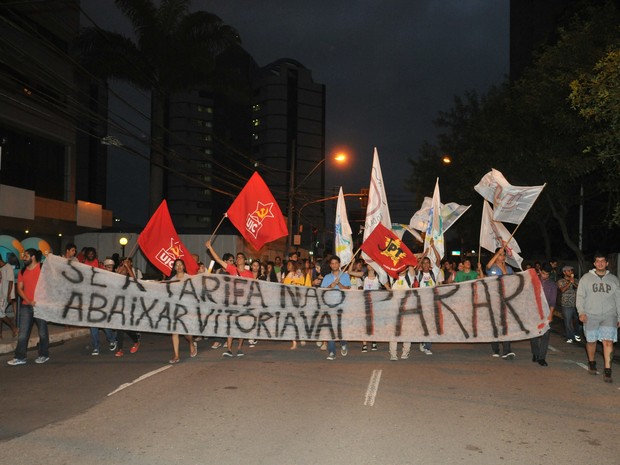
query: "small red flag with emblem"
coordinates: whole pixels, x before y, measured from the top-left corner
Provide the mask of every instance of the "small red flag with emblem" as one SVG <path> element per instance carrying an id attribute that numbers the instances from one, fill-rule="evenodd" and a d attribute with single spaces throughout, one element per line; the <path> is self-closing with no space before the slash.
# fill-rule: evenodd
<path id="1" fill-rule="evenodd" d="M 172 266 L 175 260 L 179 258 L 183 260 L 188 274 L 193 275 L 198 272 L 198 265 L 190 253 L 180 240 L 171 219 L 166 200 L 163 201 L 155 212 L 138 238 L 138 243 L 142 251 L 152 264 L 168 277 L 171 274 Z"/>
<path id="2" fill-rule="evenodd" d="M 230 220 L 243 236 L 258 251 L 264 244 L 288 235 L 288 230 L 282 212 L 266 184 L 260 175 L 255 172 L 227 211 L 227 215 Z"/>
<path id="3" fill-rule="evenodd" d="M 400 272 L 407 266 L 417 266 L 417 260 L 415 256 L 403 242 L 392 231 L 388 229 L 382 224 L 378 223 L 373 231 L 363 243 L 360 248 L 387 272 L 387 274 L 394 278 L 398 278 Z"/>

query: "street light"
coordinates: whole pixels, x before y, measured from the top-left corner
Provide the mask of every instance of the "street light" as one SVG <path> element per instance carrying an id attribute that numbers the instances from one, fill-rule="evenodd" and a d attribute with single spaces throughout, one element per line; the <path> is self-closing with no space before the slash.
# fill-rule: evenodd
<path id="1" fill-rule="evenodd" d="M 289 247 L 294 246 L 293 221 L 293 216 L 295 209 L 295 197 L 299 189 L 317 169 L 330 158 L 324 158 L 318 161 L 315 165 L 299 183 L 295 184 L 296 164 L 296 160 L 295 145 L 293 145 L 292 153 L 290 178 L 289 185 L 289 196 L 287 216 L 287 225 L 289 233 Z M 347 159 L 346 153 L 342 152 L 338 152 L 332 159 L 339 164 L 345 163 Z M 298 219 L 298 231 L 300 228 L 300 224 Z"/>
<path id="2" fill-rule="evenodd" d="M 128 239 L 124 236 L 119 239 L 119 244 L 120 244 L 122 248 L 122 252 L 121 255 L 123 259 L 125 256 L 125 248 L 128 243 Z"/>
<path id="3" fill-rule="evenodd" d="M 340 196 L 331 196 L 329 197 L 323 198 L 307 202 L 301 206 L 298 210 L 298 215 L 297 222 L 300 229 L 299 232 L 301 235 L 301 213 L 305 207 L 314 204 L 321 203 L 332 200 L 337 200 Z M 368 192 L 361 192 L 357 193 L 344 193 L 343 196 L 346 197 L 357 197 L 361 199 L 368 196 Z"/>

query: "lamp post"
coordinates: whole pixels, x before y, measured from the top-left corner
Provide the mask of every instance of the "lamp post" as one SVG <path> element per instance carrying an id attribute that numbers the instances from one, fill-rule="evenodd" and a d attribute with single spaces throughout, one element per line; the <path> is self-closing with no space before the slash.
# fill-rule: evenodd
<path id="1" fill-rule="evenodd" d="M 287 225 L 289 233 L 289 238 L 288 245 L 290 249 L 294 245 L 300 245 L 298 244 L 294 244 L 294 237 L 297 234 L 293 234 L 293 217 L 295 210 L 295 200 L 297 193 L 300 188 L 318 168 L 326 162 L 329 158 L 323 158 L 316 163 L 313 167 L 299 183 L 295 184 L 296 164 L 296 147 L 294 140 L 291 152 L 291 168 L 289 184 L 289 197 L 287 213 Z M 337 163 L 342 164 L 346 162 L 348 156 L 343 152 L 339 152 L 331 158 Z M 299 221 L 300 216 L 298 213 L 297 231 L 298 235 L 301 236 L 301 224 Z M 316 201 L 309 203 L 317 203 Z"/>
<path id="2" fill-rule="evenodd" d="M 301 214 L 304 208 L 307 206 L 314 204 L 326 202 L 332 200 L 337 200 L 339 196 L 331 196 L 329 197 L 323 198 L 311 201 L 304 204 L 298 209 L 298 215 L 297 222 L 300 227 L 301 225 Z M 357 197 L 361 199 L 368 196 L 368 192 L 361 192 L 357 193 L 344 193 L 343 196 L 346 197 Z"/>
<path id="3" fill-rule="evenodd" d="M 121 246 L 122 254 L 121 252 L 121 257 L 124 258 L 125 258 L 125 248 L 128 243 L 128 239 L 124 236 L 119 239 L 119 243 Z"/>

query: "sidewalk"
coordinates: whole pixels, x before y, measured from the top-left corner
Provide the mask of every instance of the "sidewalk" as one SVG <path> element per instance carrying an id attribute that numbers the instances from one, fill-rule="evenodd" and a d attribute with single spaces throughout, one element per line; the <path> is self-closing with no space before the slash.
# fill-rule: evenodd
<path id="1" fill-rule="evenodd" d="M 48 323 L 48 327 L 50 342 L 51 345 L 75 338 L 89 335 L 89 328 L 83 327 L 77 327 L 61 325 L 52 323 Z M 8 354 L 14 352 L 17 342 L 17 337 L 13 338 L 9 328 L 5 326 L 3 329 L 3 337 L 0 341 L 0 354 Z M 28 345 L 28 349 L 36 347 L 39 341 L 37 326 L 36 323 L 33 327 Z"/>

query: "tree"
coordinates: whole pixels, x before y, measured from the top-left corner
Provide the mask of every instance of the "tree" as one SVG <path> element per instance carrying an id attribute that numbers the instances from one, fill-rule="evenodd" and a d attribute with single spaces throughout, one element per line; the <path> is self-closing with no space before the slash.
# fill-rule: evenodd
<path id="1" fill-rule="evenodd" d="M 471 187 L 492 167 L 501 170 L 511 183 L 518 185 L 536 185 L 547 183 L 543 194 L 520 227 L 518 239 L 530 253 L 543 252 L 549 258 L 562 252 L 561 244 L 572 250 L 585 267 L 585 261 L 577 240 L 577 213 L 580 200 L 579 187 L 585 185 L 590 206 L 587 219 L 592 243 L 612 242 L 599 210 L 599 200 L 608 195 L 606 187 L 597 181 L 608 175 L 600 159 L 583 151 L 583 137 L 591 132 L 591 125 L 572 109 L 569 101 L 570 85 L 581 73 L 588 72 L 619 36 L 620 15 L 613 3 L 586 4 L 558 32 L 556 43 L 542 47 L 533 62 L 518 81 L 502 83 L 481 97 L 469 92 L 464 98 L 456 97 L 452 110 L 440 114 L 435 124 L 447 131 L 440 135 L 436 146 L 426 145 L 420 158 L 413 161 L 412 187 L 432 183 L 439 172 L 443 198 L 473 204 L 473 208 L 461 221 L 470 223 L 464 230 L 472 236 L 478 230 L 480 197 Z M 450 167 L 440 165 L 438 155 L 445 153 L 452 157 Z M 432 191 L 427 185 L 425 192 Z"/>
<path id="2" fill-rule="evenodd" d="M 194 86 L 207 84 L 214 81 L 216 74 L 216 58 L 225 50 L 240 45 L 239 35 L 233 28 L 223 23 L 217 15 L 202 11 L 189 13 L 190 0 L 162 0 L 158 9 L 152 0 L 115 0 L 115 4 L 132 23 L 135 40 L 118 34 L 94 28 L 88 28 L 82 31 L 76 45 L 80 62 L 96 76 L 103 79 L 114 78 L 128 82 L 139 88 L 150 91 L 151 99 L 150 209 L 153 214 L 163 198 L 163 169 L 166 163 L 167 145 L 167 110 L 171 93 Z"/>
<path id="3" fill-rule="evenodd" d="M 612 197 L 611 199 L 610 224 L 620 226 L 620 48 L 615 47 L 611 50 L 600 60 L 596 64 L 592 72 L 583 74 L 571 83 L 571 90 L 570 99 L 574 108 L 578 110 L 580 115 L 591 123 L 592 130 L 584 136 L 585 147 L 583 151 L 586 156 L 593 153 L 599 158 L 600 163 L 606 167 L 606 187 Z"/>

